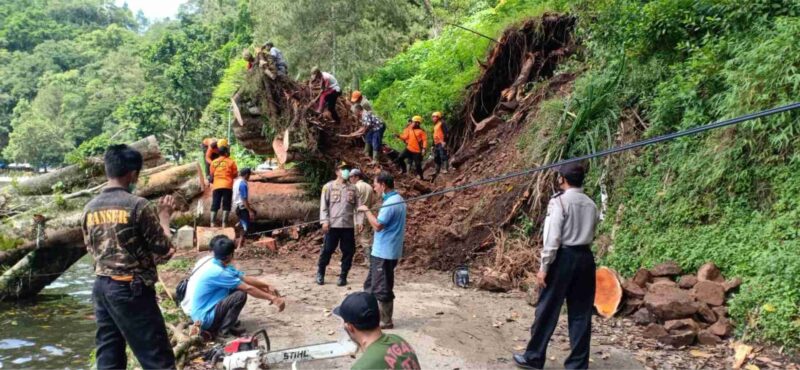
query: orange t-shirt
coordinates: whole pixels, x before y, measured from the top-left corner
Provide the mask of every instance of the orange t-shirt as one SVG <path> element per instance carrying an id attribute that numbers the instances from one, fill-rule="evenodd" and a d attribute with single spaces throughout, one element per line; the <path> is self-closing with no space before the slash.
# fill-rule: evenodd
<path id="1" fill-rule="evenodd" d="M 406 149 L 414 153 L 420 153 L 422 149 L 427 149 L 427 136 L 423 129 L 414 129 L 412 134 L 412 129 L 409 125 L 404 131 L 402 135 L 400 135 L 400 139 L 406 143 Z M 422 148 L 418 147 L 422 144 Z"/>
<path id="2" fill-rule="evenodd" d="M 219 157 L 219 152 L 218 148 L 214 148 L 210 146 L 209 146 L 206 152 L 205 157 L 206 163 L 210 164 L 216 159 Z"/>
<path id="3" fill-rule="evenodd" d="M 439 121 L 441 122 L 438 123 L 434 126 L 433 137 L 434 144 L 436 145 L 445 143 L 445 136 L 443 126 L 443 122 Z"/>
<path id="4" fill-rule="evenodd" d="M 213 177 L 212 189 L 232 189 L 234 180 L 238 175 L 238 169 L 234 160 L 229 157 L 221 156 L 211 163 L 210 172 Z"/>

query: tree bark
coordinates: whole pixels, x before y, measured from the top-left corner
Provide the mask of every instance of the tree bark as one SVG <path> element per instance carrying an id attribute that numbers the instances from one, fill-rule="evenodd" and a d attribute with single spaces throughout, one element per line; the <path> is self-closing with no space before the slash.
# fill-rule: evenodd
<path id="1" fill-rule="evenodd" d="M 94 180 L 98 183 L 102 181 L 98 179 L 104 172 L 103 162 L 101 158 L 93 157 L 87 159 L 85 163 L 80 165 L 72 165 L 44 174 L 32 177 L 19 182 L 15 188 L 18 195 L 34 195 L 51 194 L 53 191 L 52 187 L 60 182 L 68 189 L 89 184 Z M 131 144 L 130 146 L 137 150 L 142 154 L 144 162 L 150 167 L 156 166 L 163 163 L 157 139 L 153 136 L 151 136 Z"/>
<path id="2" fill-rule="evenodd" d="M 285 221 L 312 220 L 318 218 L 319 206 L 319 199 L 312 199 L 307 196 L 304 184 L 295 183 L 290 184 L 266 183 L 250 182 L 249 187 L 249 203 L 257 213 L 256 220 Z M 198 225 L 208 225 L 210 217 L 210 209 L 212 192 L 209 188 L 205 193 L 190 206 L 188 212 L 178 213 L 172 219 L 194 217 L 199 203 L 201 212 L 198 216 Z M 238 221 L 235 212 L 231 212 L 227 225 L 233 225 Z"/>
<path id="3" fill-rule="evenodd" d="M 168 168 L 167 170 L 155 173 L 148 176 L 140 176 L 137 186 L 136 195 L 143 197 L 151 197 L 173 192 L 188 180 L 193 178 L 202 179 L 202 170 L 196 162 L 192 162 L 180 166 Z"/>

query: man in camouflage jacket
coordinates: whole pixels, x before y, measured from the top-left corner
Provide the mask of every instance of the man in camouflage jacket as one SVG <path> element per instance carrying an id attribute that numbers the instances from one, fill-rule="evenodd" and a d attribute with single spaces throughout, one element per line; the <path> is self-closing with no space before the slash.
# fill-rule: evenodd
<path id="1" fill-rule="evenodd" d="M 108 184 L 101 194 L 90 201 L 85 208 L 82 223 L 85 243 L 90 254 L 94 257 L 96 278 L 92 293 L 97 324 L 96 341 L 96 363 L 98 369 L 123 369 L 127 367 L 126 344 L 130 347 L 144 369 L 175 369 L 175 360 L 166 330 L 165 324 L 156 300 L 154 285 L 158 278 L 156 267 L 157 262 L 168 260 L 174 251 L 170 239 L 169 220 L 174 207 L 174 201 L 171 196 L 162 197 L 157 206 L 140 197 L 131 194 L 132 187 L 136 184 L 143 162 L 141 153 L 125 145 L 115 145 L 108 148 L 104 158 Z"/>

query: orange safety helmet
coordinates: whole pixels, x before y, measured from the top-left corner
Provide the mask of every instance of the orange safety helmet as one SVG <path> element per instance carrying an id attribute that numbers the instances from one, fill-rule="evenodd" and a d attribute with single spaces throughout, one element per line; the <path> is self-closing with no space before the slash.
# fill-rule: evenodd
<path id="1" fill-rule="evenodd" d="M 204 140 L 203 138 L 202 144 L 206 146 L 210 146 L 213 139 L 209 138 L 205 138 Z"/>
<path id="2" fill-rule="evenodd" d="M 358 90 L 356 90 L 352 92 L 350 101 L 352 102 L 350 103 L 354 103 L 358 101 L 362 98 L 362 93 Z"/>
<path id="3" fill-rule="evenodd" d="M 440 117 L 442 117 L 442 113 L 437 111 L 437 112 L 432 113 L 432 117 L 442 118 Z"/>
<path id="4" fill-rule="evenodd" d="M 416 115 L 414 117 L 413 115 L 412 121 L 417 123 L 421 123 L 423 122 L 423 118 L 421 116 L 417 115 Z"/>
<path id="5" fill-rule="evenodd" d="M 228 140 L 226 139 L 220 139 L 217 144 L 217 146 L 221 148 L 226 147 L 228 147 Z"/>

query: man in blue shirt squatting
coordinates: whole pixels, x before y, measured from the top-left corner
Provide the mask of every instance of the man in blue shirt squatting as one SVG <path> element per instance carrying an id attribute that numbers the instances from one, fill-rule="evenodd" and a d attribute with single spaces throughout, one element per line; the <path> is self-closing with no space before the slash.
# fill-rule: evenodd
<path id="1" fill-rule="evenodd" d="M 263 281 L 247 276 L 232 265 L 235 248 L 234 242 L 226 236 L 220 235 L 214 237 L 210 243 L 214 256 L 208 267 L 198 271 L 196 289 L 193 294 L 190 315 L 193 321 L 201 323 L 201 328 L 213 337 L 220 334 L 237 336 L 242 334 L 243 330 L 237 328 L 239 314 L 245 305 L 248 295 L 261 299 L 268 300 L 277 307 L 280 313 L 285 307 L 285 303 L 276 289 Z"/>
<path id="2" fill-rule="evenodd" d="M 382 194 L 382 206 L 376 218 L 367 205 L 360 206 L 358 210 L 365 213 L 369 222 L 375 233 L 370 260 L 370 270 L 364 284 L 364 291 L 372 293 L 379 301 L 381 328 L 390 329 L 394 327 L 392 319 L 394 295 L 394 271 L 399 260 L 402 256 L 406 221 L 406 205 L 404 200 L 394 189 L 394 179 L 389 173 L 384 171 L 374 179 L 373 187 L 376 194 Z"/>

